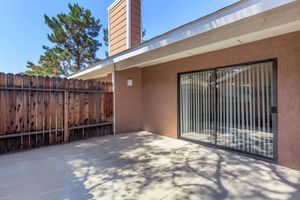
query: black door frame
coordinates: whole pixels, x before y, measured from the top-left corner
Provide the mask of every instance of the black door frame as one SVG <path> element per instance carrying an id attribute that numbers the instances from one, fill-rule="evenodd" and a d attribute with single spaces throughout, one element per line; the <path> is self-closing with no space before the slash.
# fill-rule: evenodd
<path id="1" fill-rule="evenodd" d="M 278 73 L 277 75 L 278 59 L 276 58 L 269 59 L 261 60 L 251 62 L 241 63 L 236 64 L 217 67 L 209 68 L 198 70 L 177 73 L 177 138 L 183 140 L 189 141 L 191 142 L 200 144 L 207 147 L 220 149 L 233 152 L 247 156 L 253 158 L 262 160 L 273 163 L 278 163 L 278 112 L 277 114 L 278 106 L 278 83 L 277 79 Z M 268 157 L 239 150 L 218 145 L 217 143 L 213 144 L 191 139 L 185 138 L 181 136 L 181 127 L 180 120 L 181 122 L 180 101 L 180 79 L 181 75 L 207 71 L 215 71 L 219 69 L 235 67 L 238 66 L 242 68 L 244 66 L 256 64 L 264 63 L 267 62 L 273 62 L 273 91 L 274 97 L 272 100 L 272 106 L 271 110 L 272 114 L 272 127 L 274 131 L 274 140 L 273 144 L 274 154 L 273 158 Z M 216 130 L 215 129 L 215 141 L 217 138 Z M 216 104 L 218 97 L 216 97 L 214 103 Z M 218 111 L 217 108 L 216 106 L 216 110 L 215 115 Z M 216 86 L 215 89 L 216 91 Z M 216 125 L 215 128 L 216 129 Z"/>

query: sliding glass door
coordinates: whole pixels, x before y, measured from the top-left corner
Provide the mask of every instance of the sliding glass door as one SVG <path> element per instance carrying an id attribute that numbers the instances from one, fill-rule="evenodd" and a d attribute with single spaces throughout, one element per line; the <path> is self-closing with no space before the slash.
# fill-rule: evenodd
<path id="1" fill-rule="evenodd" d="M 209 143 L 213 143 L 215 140 L 215 130 L 214 126 L 215 116 L 215 105 L 211 103 L 215 99 L 214 95 L 215 91 L 214 82 L 214 71 L 204 71 L 206 72 L 201 72 L 189 74 L 185 74 L 181 75 L 180 93 L 181 105 L 181 135 L 186 137 L 191 138 L 205 142 Z"/>
<path id="2" fill-rule="evenodd" d="M 184 138 L 199 141 L 266 157 L 274 158 L 275 136 L 275 113 L 274 109 L 276 106 L 276 90 L 275 69 L 272 61 L 254 64 L 237 66 L 207 71 L 180 74 L 180 92 L 179 96 L 180 100 L 180 136 Z"/>

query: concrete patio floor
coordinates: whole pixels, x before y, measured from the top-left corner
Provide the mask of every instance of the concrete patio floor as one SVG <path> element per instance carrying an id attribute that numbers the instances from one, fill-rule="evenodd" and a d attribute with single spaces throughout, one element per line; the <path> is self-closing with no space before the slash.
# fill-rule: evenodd
<path id="1" fill-rule="evenodd" d="M 212 199 L 300 199 L 300 176 L 299 172 L 225 151 L 213 149 L 184 141 L 169 138 L 145 132 L 135 133 L 98 138 L 62 145 L 49 147 L 8 155 L 0 156 L 0 200 L 37 199 L 105 199 L 111 200 L 124 199 L 140 199 L 144 200 L 151 199 L 179 200 L 188 199 L 201 200 Z"/>

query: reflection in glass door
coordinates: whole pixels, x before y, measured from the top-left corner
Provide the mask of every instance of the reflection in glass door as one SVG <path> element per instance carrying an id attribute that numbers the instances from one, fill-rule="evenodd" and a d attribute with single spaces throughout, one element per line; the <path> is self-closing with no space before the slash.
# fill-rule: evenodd
<path id="1" fill-rule="evenodd" d="M 213 143 L 215 140 L 215 131 L 214 127 L 215 115 L 215 105 L 210 102 L 214 102 L 214 94 L 215 92 L 214 87 L 214 71 L 207 71 L 203 72 L 189 74 L 185 74 L 181 75 L 180 83 L 181 115 L 181 135 L 186 137 L 191 138 L 205 142 L 209 143 Z"/>
<path id="2" fill-rule="evenodd" d="M 270 158 L 274 158 L 274 135 L 275 131 L 274 120 L 275 114 L 272 114 L 272 107 L 276 107 L 275 91 L 275 76 L 273 62 L 266 62 L 255 64 L 231 67 L 208 71 L 184 74 L 180 74 L 180 137 L 195 140 L 237 150 Z"/>

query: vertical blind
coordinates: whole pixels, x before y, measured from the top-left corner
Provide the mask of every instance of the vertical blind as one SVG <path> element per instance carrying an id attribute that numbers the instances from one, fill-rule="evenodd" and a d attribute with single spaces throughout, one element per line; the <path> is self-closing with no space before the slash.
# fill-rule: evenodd
<path id="1" fill-rule="evenodd" d="M 214 127 L 215 111 L 215 105 L 210 102 L 214 102 L 214 90 L 213 75 L 214 75 L 213 71 L 207 71 L 203 72 L 189 74 L 185 74 L 181 75 L 181 85 L 180 83 L 181 91 L 181 107 L 181 131 L 182 135 L 206 142 L 211 143 L 215 141 L 215 131 Z"/>
<path id="2" fill-rule="evenodd" d="M 274 157 L 274 132 L 271 106 L 274 106 L 274 81 L 273 62 L 264 62 L 264 63 L 220 69 L 208 71 L 185 74 L 180 74 L 180 131 L 181 137 L 200 141 L 238 150 L 267 157 Z"/>

